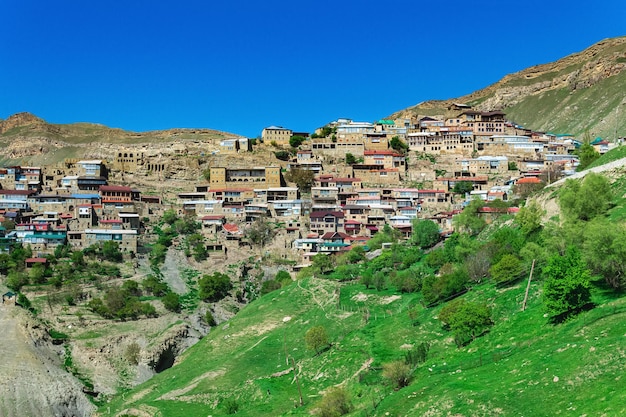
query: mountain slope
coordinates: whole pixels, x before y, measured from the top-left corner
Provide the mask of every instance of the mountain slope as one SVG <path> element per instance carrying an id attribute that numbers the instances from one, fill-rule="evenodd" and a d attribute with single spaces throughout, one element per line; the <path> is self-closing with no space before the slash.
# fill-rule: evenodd
<path id="1" fill-rule="evenodd" d="M 506 76 L 501 80 L 485 88 L 465 96 L 453 99 L 428 101 L 394 113 L 391 118 L 400 117 L 443 116 L 447 115 L 447 108 L 451 103 L 458 102 L 469 104 L 480 110 L 503 109 L 507 114 L 507 118 L 532 129 L 580 135 L 588 130 L 593 136 L 600 136 L 611 139 L 626 135 L 626 100 L 622 92 L 626 89 L 626 36 L 601 41 L 581 52 L 570 55 L 555 62 L 534 66 Z"/>
<path id="2" fill-rule="evenodd" d="M 173 129 L 138 133 L 91 123 L 53 124 L 29 113 L 19 113 L 0 121 L 0 161 L 14 161 L 20 163 L 50 165 L 62 161 L 66 158 L 86 158 L 91 157 L 112 158 L 120 145 L 137 146 L 148 145 L 152 148 L 161 146 L 169 149 L 173 143 L 182 143 L 200 147 L 204 144 L 210 143 L 216 145 L 221 139 L 239 137 L 239 135 L 208 129 Z"/>

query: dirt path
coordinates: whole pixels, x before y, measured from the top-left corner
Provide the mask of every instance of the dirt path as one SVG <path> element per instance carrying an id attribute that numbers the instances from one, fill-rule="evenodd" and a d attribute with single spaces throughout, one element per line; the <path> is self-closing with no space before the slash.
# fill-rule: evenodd
<path id="1" fill-rule="evenodd" d="M 0 374 L 1 378 L 0 389 L 0 415 L 4 417 L 23 416 L 45 417 L 50 416 L 90 416 L 94 408 L 83 393 L 81 384 L 72 376 L 60 368 L 61 358 L 46 341 L 37 338 L 38 329 L 29 328 L 27 313 L 19 307 L 0 305 Z"/>

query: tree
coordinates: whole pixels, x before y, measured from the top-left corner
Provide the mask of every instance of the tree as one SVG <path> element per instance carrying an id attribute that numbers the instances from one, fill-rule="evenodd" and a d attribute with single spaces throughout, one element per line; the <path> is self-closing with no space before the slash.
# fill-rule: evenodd
<path id="1" fill-rule="evenodd" d="M 520 209 L 514 220 L 520 227 L 521 232 L 527 237 L 541 229 L 542 225 L 541 223 L 543 215 L 545 211 L 541 208 L 537 202 L 533 200 L 533 201 L 520 208 Z"/>
<path id="2" fill-rule="evenodd" d="M 22 287 L 28 283 L 28 275 L 21 271 L 12 270 L 8 274 L 5 282 L 6 286 L 17 292 L 19 292 Z"/>
<path id="3" fill-rule="evenodd" d="M 476 235 L 482 231 L 486 225 L 485 220 L 480 216 L 479 212 L 482 207 L 484 207 L 484 202 L 478 199 L 473 199 L 464 209 L 461 213 L 457 214 L 453 219 L 453 223 L 459 231 L 464 231 L 471 235 Z"/>
<path id="4" fill-rule="evenodd" d="M 345 163 L 348 165 L 352 165 L 356 163 L 357 161 L 356 157 L 351 153 L 346 153 L 345 158 Z"/>
<path id="5" fill-rule="evenodd" d="M 408 151 L 409 147 L 408 145 L 397 136 L 395 136 L 391 138 L 390 143 L 390 147 L 398 152 L 402 154 L 404 154 Z"/>
<path id="6" fill-rule="evenodd" d="M 583 143 L 580 147 L 576 152 L 579 158 L 579 164 L 576 171 L 581 171 L 585 169 L 593 162 L 600 157 L 600 155 L 591 144 L 591 137 L 588 132 L 585 132 L 583 139 Z"/>
<path id="7" fill-rule="evenodd" d="M 338 387 L 332 387 L 325 393 L 318 406 L 318 413 L 319 417 L 339 417 L 348 413 L 353 409 L 347 392 L 345 388 L 341 386 Z"/>
<path id="8" fill-rule="evenodd" d="M 278 150 L 280 151 L 275 151 L 274 154 L 277 159 L 284 161 L 288 161 L 291 156 L 291 153 L 288 151 L 282 150 Z"/>
<path id="9" fill-rule="evenodd" d="M 120 262 L 123 260 L 123 256 L 119 248 L 119 243 L 115 241 L 110 240 L 106 241 L 102 244 L 102 255 L 103 259 L 113 262 Z"/>
<path id="10" fill-rule="evenodd" d="M 584 230 L 583 258 L 592 270 L 595 273 L 603 276 L 607 284 L 613 289 L 618 291 L 623 290 L 626 285 L 626 230 L 623 225 L 610 222 L 602 218 L 599 218 L 587 224 Z"/>
<path id="11" fill-rule="evenodd" d="M 590 281 L 591 275 L 584 262 L 581 257 L 580 253 L 576 247 L 569 246 L 564 256 L 556 255 L 550 258 L 547 265 L 543 268 L 543 275 L 545 278 L 543 298 L 544 298 L 544 304 L 548 314 L 553 322 L 559 322 L 591 305 Z"/>
<path id="12" fill-rule="evenodd" d="M 411 239 L 412 243 L 422 248 L 430 248 L 440 241 L 440 237 L 439 226 L 434 222 L 430 220 L 425 220 L 415 219 L 413 222 L 413 231 Z"/>
<path id="13" fill-rule="evenodd" d="M 464 299 L 457 299 L 445 305 L 441 310 L 438 316 L 443 325 L 454 333 L 455 337 L 455 341 L 459 347 L 465 345 L 468 341 L 473 340 L 481 334 L 485 329 L 493 324 L 489 307 L 485 303 L 469 302 Z"/>
<path id="14" fill-rule="evenodd" d="M 289 140 L 290 147 L 297 148 L 307 139 L 305 137 L 298 135 L 293 135 Z"/>
<path id="15" fill-rule="evenodd" d="M 299 168 L 290 169 L 286 174 L 285 177 L 286 181 L 294 182 L 302 192 L 309 192 L 313 183 L 315 176 L 315 171 L 309 170 Z"/>
<path id="16" fill-rule="evenodd" d="M 317 356 L 325 347 L 329 346 L 329 341 L 327 333 L 325 327 L 321 326 L 315 326 L 311 328 L 307 331 L 305 335 L 305 339 L 306 347 L 311 350 L 315 351 Z"/>
<path id="17" fill-rule="evenodd" d="M 322 275 L 327 273 L 331 271 L 334 267 L 333 260 L 330 255 L 323 253 L 319 253 L 311 258 L 312 262 L 312 267 Z"/>
<path id="18" fill-rule="evenodd" d="M 175 210 L 173 209 L 169 209 L 164 211 L 162 218 L 163 221 L 168 224 L 173 225 L 178 218 L 178 217 Z"/>
<path id="19" fill-rule="evenodd" d="M 460 194 L 465 195 L 466 193 L 470 193 L 472 191 L 474 187 L 472 181 L 456 181 L 454 186 L 452 192 L 456 194 Z"/>
<path id="20" fill-rule="evenodd" d="M 582 221 L 588 221 L 600 215 L 605 214 L 612 204 L 613 194 L 610 184 L 607 178 L 599 174 L 591 172 L 584 177 L 582 183 L 571 178 L 566 181 L 559 194 L 559 204 L 564 216 L 567 220 Z"/>
<path id="21" fill-rule="evenodd" d="M 246 229 L 245 233 L 247 238 L 252 244 L 257 245 L 262 247 L 273 239 L 274 235 L 274 230 L 271 223 L 269 223 L 265 217 L 259 217 Z"/>
<path id="22" fill-rule="evenodd" d="M 490 274 L 491 276 L 497 284 L 501 284 L 513 281 L 519 278 L 523 271 L 522 263 L 515 255 L 507 254 L 501 258 L 499 262 L 490 268 Z"/>
<path id="23" fill-rule="evenodd" d="M 216 302 L 226 297 L 232 288 L 232 284 L 228 276 L 220 272 L 216 272 L 210 275 L 205 275 L 198 281 L 199 289 L 199 296 L 202 300 L 210 302 Z"/>
<path id="24" fill-rule="evenodd" d="M 411 379 L 411 374 L 412 374 L 410 365 L 403 360 L 391 362 L 389 363 L 383 364 L 383 369 L 382 376 L 388 379 L 393 386 L 395 390 L 408 386 Z"/>
<path id="25" fill-rule="evenodd" d="M 46 280 L 45 272 L 45 268 L 43 264 L 38 264 L 34 266 L 33 266 L 28 273 L 29 279 L 31 284 L 41 284 L 45 282 Z"/>

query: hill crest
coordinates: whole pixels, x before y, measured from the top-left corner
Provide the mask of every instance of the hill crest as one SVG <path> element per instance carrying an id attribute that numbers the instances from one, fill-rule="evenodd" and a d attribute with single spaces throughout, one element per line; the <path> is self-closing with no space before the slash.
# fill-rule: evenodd
<path id="1" fill-rule="evenodd" d="M 597 135 L 612 136 L 615 132 L 626 128 L 626 122 L 620 121 L 614 110 L 626 103 L 615 92 L 626 85 L 626 36 L 601 41 L 580 52 L 572 54 L 551 63 L 536 65 L 508 75 L 493 84 L 462 97 L 445 100 L 429 100 L 391 114 L 390 118 L 406 118 L 428 116 L 449 116 L 447 109 L 452 103 L 465 103 L 480 111 L 501 110 L 506 111 L 509 119 L 525 125 L 530 128 L 540 130 L 560 129 L 576 134 L 581 134 L 588 130 Z"/>

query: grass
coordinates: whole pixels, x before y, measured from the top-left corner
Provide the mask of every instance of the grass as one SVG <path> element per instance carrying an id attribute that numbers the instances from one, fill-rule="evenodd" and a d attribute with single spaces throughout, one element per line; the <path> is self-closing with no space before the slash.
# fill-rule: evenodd
<path id="1" fill-rule="evenodd" d="M 266 295 L 245 307 L 236 317 L 212 330 L 207 337 L 183 354 L 177 365 L 112 401 L 99 411 L 104 415 L 112 415 L 126 408 L 148 409 L 169 416 L 198 415 L 228 416 L 227 406 L 237 403 L 239 416 L 310 415 L 325 389 L 342 383 L 349 391 L 355 410 L 351 415 L 521 415 L 601 415 L 617 415 L 626 411 L 626 384 L 621 374 L 626 362 L 623 340 L 626 331 L 626 300 L 598 288 L 594 289 L 594 302 L 599 306 L 557 327 L 548 323 L 541 305 L 541 282 L 532 283 L 527 311 L 519 311 L 525 290 L 525 281 L 503 289 L 486 282 L 463 296 L 471 300 L 487 300 L 493 311 L 495 326 L 485 335 L 459 350 L 436 318 L 441 307 L 422 308 L 419 294 L 400 294 L 390 289 L 378 292 L 355 283 L 344 284 L 316 279 L 306 279 Z M 423 341 L 431 343 L 428 360 L 416 369 L 411 386 L 395 392 L 384 380 L 381 371 L 382 364 L 403 358 L 407 350 Z M 331 348 L 318 355 L 305 349 L 304 333 L 314 325 L 324 325 L 332 342 Z M 295 362 L 305 405 L 295 408 L 300 399 L 291 367 L 291 357 Z M 368 322 L 363 316 L 366 310 L 370 313 Z"/>

